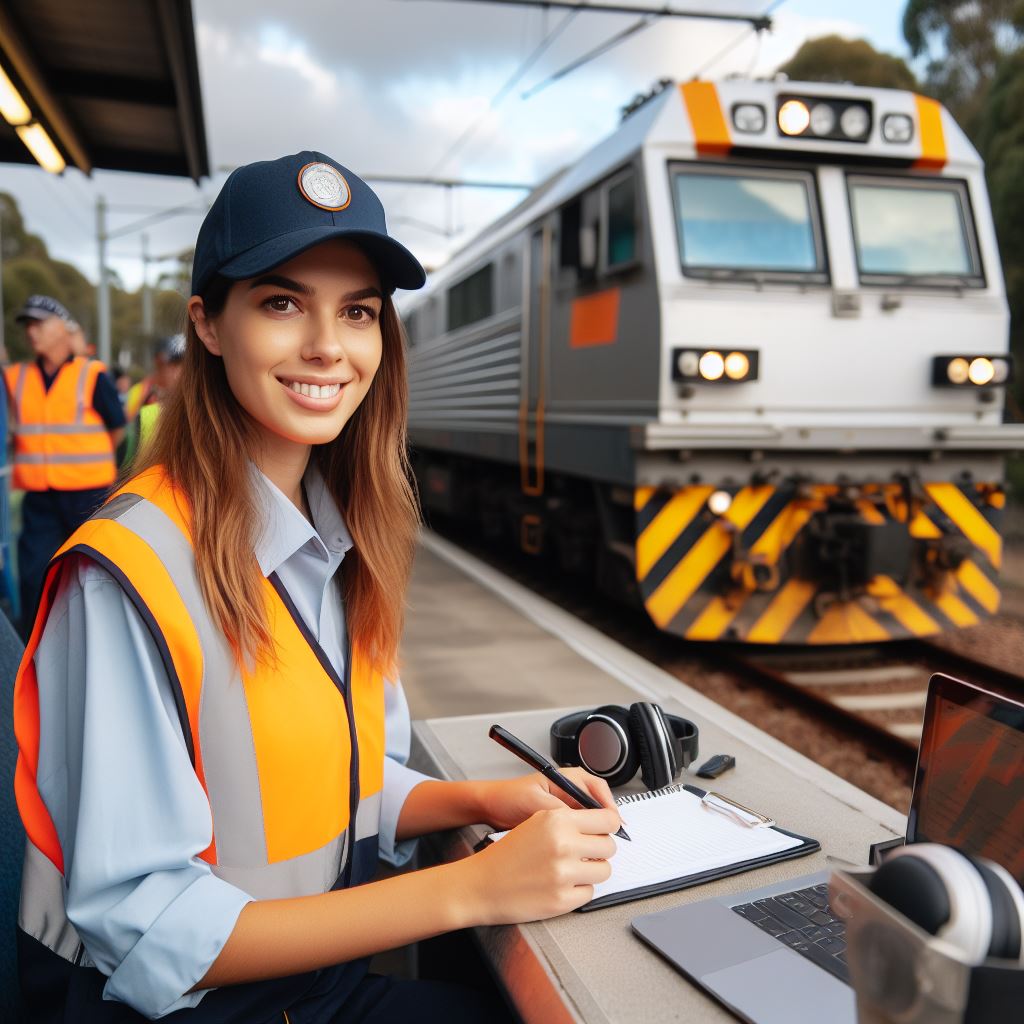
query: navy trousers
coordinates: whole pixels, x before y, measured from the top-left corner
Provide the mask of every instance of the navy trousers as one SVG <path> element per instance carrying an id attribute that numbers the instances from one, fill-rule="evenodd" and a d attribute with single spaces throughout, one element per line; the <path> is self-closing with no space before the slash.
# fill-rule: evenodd
<path id="1" fill-rule="evenodd" d="M 47 565 L 58 549 L 79 526 L 98 508 L 108 493 L 108 488 L 61 491 L 55 490 L 25 492 L 22 508 L 22 529 L 18 541 L 18 569 L 20 584 L 21 616 L 20 631 L 24 640 L 29 636 L 35 617 Z"/>
<path id="2" fill-rule="evenodd" d="M 483 991 L 443 981 L 398 979 L 369 973 L 360 983 L 331 1024 L 467 1024 L 512 1024 L 515 1020 L 495 989 Z"/>

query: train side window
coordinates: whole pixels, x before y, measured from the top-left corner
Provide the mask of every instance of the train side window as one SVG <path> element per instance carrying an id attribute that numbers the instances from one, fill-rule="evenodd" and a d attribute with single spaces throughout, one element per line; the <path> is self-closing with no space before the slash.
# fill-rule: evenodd
<path id="1" fill-rule="evenodd" d="M 447 328 L 450 332 L 491 316 L 494 311 L 493 264 L 489 263 L 452 286 L 448 291 L 448 316 Z"/>
<path id="2" fill-rule="evenodd" d="M 606 194 L 606 219 L 604 265 L 604 270 L 613 270 L 633 263 L 637 258 L 637 210 L 636 177 L 631 169 L 624 176 L 609 184 Z"/>
<path id="3" fill-rule="evenodd" d="M 561 211 L 560 222 L 559 245 L 560 254 L 559 263 L 560 267 L 567 268 L 579 269 L 581 263 L 580 242 L 580 237 L 582 205 L 581 199 L 577 198 L 564 206 Z"/>

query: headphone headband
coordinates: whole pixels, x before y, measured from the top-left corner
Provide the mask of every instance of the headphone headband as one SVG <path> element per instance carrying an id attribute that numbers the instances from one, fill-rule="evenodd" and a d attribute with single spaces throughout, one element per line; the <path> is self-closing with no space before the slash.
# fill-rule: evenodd
<path id="1" fill-rule="evenodd" d="M 613 706 L 604 706 L 569 714 L 556 720 L 550 727 L 550 748 L 553 759 L 562 766 L 576 766 L 582 763 L 578 739 L 581 726 L 590 719 L 598 719 L 615 731 L 622 734 L 622 758 L 610 771 L 599 773 L 606 777 L 614 777 L 619 772 L 626 760 L 632 738 L 626 733 L 634 730 L 623 727 L 629 715 L 626 709 Z M 698 729 L 694 723 L 680 716 L 665 713 L 656 705 L 646 705 L 642 702 L 632 708 L 644 707 L 657 709 L 656 715 L 661 717 L 668 729 L 666 740 L 671 746 L 670 756 L 676 767 L 675 774 L 685 768 L 696 758 L 698 750 Z M 636 770 L 635 762 L 632 771 Z"/>

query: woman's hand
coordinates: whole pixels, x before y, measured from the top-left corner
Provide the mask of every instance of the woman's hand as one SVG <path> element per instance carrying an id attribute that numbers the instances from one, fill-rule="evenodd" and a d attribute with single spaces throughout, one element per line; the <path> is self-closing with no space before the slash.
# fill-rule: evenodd
<path id="1" fill-rule="evenodd" d="M 461 872 L 462 890 L 469 922 L 475 924 L 510 924 L 542 919 L 566 913 L 593 899 L 593 886 L 610 878 L 611 870 L 608 860 L 617 850 L 612 834 L 621 824 L 615 809 L 571 810 L 563 804 L 558 808 L 538 811 L 504 837 L 480 852 L 451 866 Z"/>
<path id="2" fill-rule="evenodd" d="M 567 806 L 576 808 L 580 805 L 539 772 L 510 779 L 476 782 L 477 795 L 483 820 L 496 829 L 510 829 L 525 821 L 537 811 L 558 809 Z M 563 774 L 603 806 L 617 812 L 611 792 L 606 782 L 577 767 L 562 769 Z"/>

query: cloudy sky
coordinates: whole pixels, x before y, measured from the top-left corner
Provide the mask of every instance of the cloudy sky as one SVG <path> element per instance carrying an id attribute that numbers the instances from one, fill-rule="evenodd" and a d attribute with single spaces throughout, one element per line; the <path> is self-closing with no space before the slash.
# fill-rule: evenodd
<path id="1" fill-rule="evenodd" d="M 555 71 L 637 21 L 636 16 L 540 10 L 440 0 L 230 0 L 193 0 L 212 177 L 201 182 L 97 171 L 89 179 L 72 169 L 57 179 L 36 168 L 7 165 L 0 172 L 0 187 L 15 194 L 30 229 L 42 235 L 54 256 L 74 262 L 96 280 L 95 203 L 101 194 L 111 203 L 110 230 L 139 219 L 141 210 L 115 209 L 112 204 L 165 208 L 182 205 L 195 207 L 148 230 L 150 254 L 172 254 L 193 244 L 202 216 L 232 165 L 303 149 L 318 149 L 361 174 L 415 174 L 532 183 L 572 160 L 616 126 L 621 105 L 660 78 L 723 77 L 731 73 L 768 74 L 792 55 L 805 39 L 832 32 L 867 39 L 879 49 L 907 56 L 899 25 L 903 4 L 894 0 L 783 0 L 773 6 L 774 29 L 760 37 L 742 23 L 661 18 L 603 57 L 525 99 L 523 95 Z M 393 232 L 428 265 L 434 265 L 515 202 L 520 193 L 457 189 L 449 199 L 437 188 L 379 185 Z M 129 287 L 137 287 L 142 277 L 141 236 L 134 232 L 111 242 L 109 263 Z M 772 6 L 770 0 L 673 0 L 672 7 L 758 14 Z M 548 49 L 499 103 L 492 102 L 523 62 L 568 17 Z M 470 125 L 476 130 L 453 150 Z"/>

